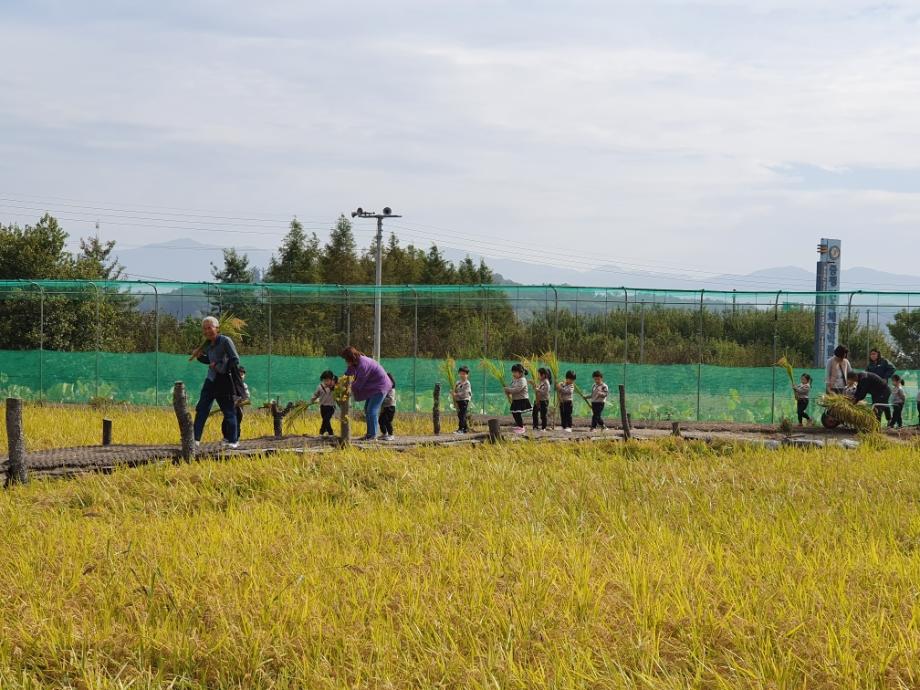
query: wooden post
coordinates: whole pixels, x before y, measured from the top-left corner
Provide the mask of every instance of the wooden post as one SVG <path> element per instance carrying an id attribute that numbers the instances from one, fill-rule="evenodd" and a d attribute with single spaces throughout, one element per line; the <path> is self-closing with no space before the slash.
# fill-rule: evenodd
<path id="1" fill-rule="evenodd" d="M 102 445 L 105 446 L 111 445 L 112 441 L 112 420 L 108 419 L 102 419 Z"/>
<path id="2" fill-rule="evenodd" d="M 183 460 L 190 460 L 195 457 L 194 431 L 192 418 L 188 406 L 188 400 L 185 387 L 183 382 L 178 381 L 174 383 L 173 398 L 173 405 L 179 426 L 181 447 L 180 456 Z"/>
<path id="3" fill-rule="evenodd" d="M 502 439 L 499 420 L 496 418 L 492 418 L 488 419 L 488 426 L 489 442 L 494 444 L 500 442 Z"/>
<path id="4" fill-rule="evenodd" d="M 624 440 L 629 440 L 631 437 L 631 433 L 629 424 L 629 420 L 626 408 L 626 404 L 625 385 L 619 384 L 618 388 L 619 390 L 619 398 L 621 421 Z"/>
<path id="5" fill-rule="evenodd" d="M 349 398 L 344 400 L 339 400 L 338 404 L 340 412 L 340 434 L 339 438 L 342 445 L 349 445 L 351 438 L 349 414 L 350 405 Z"/>
<path id="6" fill-rule="evenodd" d="M 433 431 L 434 435 L 439 435 L 441 430 L 440 417 L 440 397 L 441 387 L 440 383 L 436 383 L 434 387 L 433 398 L 432 418 L 433 424 Z"/>
<path id="7" fill-rule="evenodd" d="M 679 421 L 672 421 L 672 428 L 671 435 L 676 437 L 680 437 L 681 435 Z"/>
<path id="8" fill-rule="evenodd" d="M 273 400 L 270 405 L 270 410 L 273 422 L 273 431 L 275 439 L 281 439 L 283 436 L 282 422 L 284 414 L 279 408 L 277 401 Z"/>
<path id="9" fill-rule="evenodd" d="M 9 457 L 6 480 L 6 486 L 16 483 L 26 483 L 28 479 L 25 452 L 25 436 L 22 421 L 22 400 L 17 398 L 6 398 L 6 428 L 8 441 Z"/>

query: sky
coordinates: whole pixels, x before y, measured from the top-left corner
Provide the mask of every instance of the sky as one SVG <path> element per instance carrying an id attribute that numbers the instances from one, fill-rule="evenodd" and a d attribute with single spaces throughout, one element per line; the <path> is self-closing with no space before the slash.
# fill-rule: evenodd
<path id="1" fill-rule="evenodd" d="M 404 216 L 386 223 L 405 242 L 583 270 L 609 264 L 654 272 L 743 273 L 774 266 L 813 267 L 820 237 L 842 238 L 844 265 L 920 274 L 915 240 L 920 210 L 920 7 L 906 3 L 847 0 L 575 1 L 394 0 L 387 2 L 161 0 L 155 3 L 48 0 L 1 0 L 0 10 L 0 222 L 30 223 L 48 209 L 75 238 L 95 232 L 124 249 L 185 237 L 210 245 L 276 249 L 292 215 L 323 237 L 340 213 L 389 206 Z M 374 221 L 357 221 L 359 244 L 370 243 Z"/>

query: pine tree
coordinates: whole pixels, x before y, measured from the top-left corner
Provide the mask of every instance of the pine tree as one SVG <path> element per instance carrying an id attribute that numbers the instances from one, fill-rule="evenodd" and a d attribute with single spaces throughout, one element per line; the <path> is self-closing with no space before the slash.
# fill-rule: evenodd
<path id="1" fill-rule="evenodd" d="M 307 236 L 300 221 L 295 217 L 290 224 L 290 228 L 282 243 L 278 258 L 272 257 L 270 264 L 265 276 L 266 282 L 285 283 L 315 283 L 320 281 L 321 277 L 319 267 L 321 255 L 317 236 L 314 232 Z"/>
<path id="2" fill-rule="evenodd" d="M 249 264 L 248 255 L 238 253 L 235 248 L 223 249 L 224 267 L 220 268 L 211 262 L 211 272 L 214 279 L 221 283 L 250 283 L 254 282 L 254 270 Z"/>
<path id="3" fill-rule="evenodd" d="M 362 267 L 357 253 L 357 249 L 350 220 L 343 215 L 338 220 L 335 227 L 331 230 L 328 243 L 324 246 L 320 263 L 323 283 L 347 285 L 373 282 L 373 276 L 368 276 L 366 269 Z"/>
<path id="4" fill-rule="evenodd" d="M 77 257 L 75 266 L 77 275 L 82 278 L 109 280 L 119 280 L 124 278 L 124 268 L 112 254 L 116 243 L 112 240 L 104 242 L 98 237 L 80 238 L 80 251 Z"/>

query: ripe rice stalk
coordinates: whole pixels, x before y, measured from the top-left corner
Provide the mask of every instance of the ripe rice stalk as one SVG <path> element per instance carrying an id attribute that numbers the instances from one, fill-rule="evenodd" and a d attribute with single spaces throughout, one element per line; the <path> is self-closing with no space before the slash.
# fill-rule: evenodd
<path id="1" fill-rule="evenodd" d="M 530 385 L 535 391 L 539 381 L 538 368 L 539 370 L 540 363 L 536 355 L 532 355 L 530 358 L 518 355 L 517 355 L 515 356 L 528 373 Z"/>
<path id="2" fill-rule="evenodd" d="M 333 390 L 333 396 L 337 403 L 345 402 L 349 400 L 351 394 L 350 389 L 353 378 L 352 376 L 344 375 L 339 377 Z"/>
<path id="3" fill-rule="evenodd" d="M 494 362 L 486 358 L 480 360 L 480 367 L 487 375 L 492 377 L 500 386 L 503 393 L 506 386 L 506 379 L 504 365 L 502 362 Z M 509 401 L 511 400 L 510 395 L 505 394 Z"/>
<path id="4" fill-rule="evenodd" d="M 306 422 L 310 408 L 314 403 L 301 400 L 296 402 L 292 408 L 287 413 L 285 417 L 284 426 L 286 432 L 290 433 L 296 425 L 301 422 Z"/>
<path id="5" fill-rule="evenodd" d="M 591 403 L 589 398 L 585 394 L 582 389 L 577 385 L 579 384 L 574 384 L 573 387 L 575 393 L 584 401 L 590 411 L 591 408 Z"/>
<path id="6" fill-rule="evenodd" d="M 558 358 L 555 352 L 551 351 L 546 351 L 539 356 L 539 358 L 546 366 L 550 370 L 554 384 L 559 381 L 560 371 L 560 367 Z"/>
<path id="7" fill-rule="evenodd" d="M 823 396 L 818 400 L 819 405 L 825 408 L 827 412 L 844 424 L 853 428 L 862 433 L 874 433 L 879 431 L 879 422 L 870 406 L 855 403 L 846 395 L 830 393 Z"/>
<path id="8" fill-rule="evenodd" d="M 440 371 L 445 378 L 452 392 L 455 389 L 457 376 L 456 371 L 457 367 L 456 360 L 448 354 L 444 360 L 440 363 Z"/>
<path id="9" fill-rule="evenodd" d="M 552 383 L 551 387 L 552 393 L 552 404 L 553 426 L 555 426 L 556 416 L 560 406 L 557 387 L 559 380 L 559 376 L 560 370 L 558 357 L 554 351 L 548 350 L 539 356 L 549 370 L 552 377 Z"/>
<path id="10" fill-rule="evenodd" d="M 448 354 L 444 360 L 440 364 L 440 371 L 444 376 L 449 386 L 450 392 L 450 409 L 454 409 L 454 394 L 456 389 L 457 369 L 456 361 Z"/>
<path id="11" fill-rule="evenodd" d="M 227 336 L 236 343 L 239 343 L 243 338 L 248 336 L 245 330 L 247 324 L 245 320 L 234 316 L 232 313 L 228 312 L 219 316 L 219 320 L 218 330 L 220 334 Z M 194 349 L 188 361 L 194 361 L 204 352 L 209 343 L 208 339 L 203 339 L 201 343 Z"/>
<path id="12" fill-rule="evenodd" d="M 774 366 L 777 366 L 783 368 L 789 378 L 790 384 L 793 390 L 793 396 L 795 393 L 795 384 L 793 368 L 791 364 L 785 355 L 778 360 Z"/>

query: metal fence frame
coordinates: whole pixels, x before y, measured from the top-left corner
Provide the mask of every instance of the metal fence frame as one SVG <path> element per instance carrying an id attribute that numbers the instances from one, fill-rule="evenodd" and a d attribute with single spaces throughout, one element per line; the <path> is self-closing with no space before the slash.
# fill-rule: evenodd
<path id="1" fill-rule="evenodd" d="M 567 309 L 577 317 L 586 293 L 594 296 L 588 302 L 598 308 L 603 303 L 604 329 L 606 333 L 610 307 L 624 310 L 623 328 L 622 379 L 626 384 L 630 364 L 645 363 L 646 305 L 680 304 L 683 309 L 698 301 L 698 319 L 696 375 L 696 419 L 701 418 L 707 304 L 718 304 L 723 309 L 730 304 L 734 314 L 740 299 L 742 308 L 773 309 L 772 362 L 763 362 L 767 367 L 777 360 L 781 347 L 779 331 L 781 299 L 799 300 L 806 306 L 816 304 L 819 297 L 831 296 L 846 300 L 847 328 L 851 325 L 854 312 L 859 314 L 865 302 L 875 299 L 876 326 L 879 322 L 883 299 L 906 299 L 905 303 L 888 304 L 885 309 L 911 308 L 911 304 L 920 305 L 920 292 L 869 292 L 861 290 L 830 293 L 779 290 L 763 291 L 662 290 L 619 287 L 585 287 L 554 285 L 526 286 L 489 285 L 456 286 L 438 285 L 386 285 L 379 289 L 368 285 L 305 285 L 264 283 L 248 285 L 143 281 L 50 281 L 19 280 L 0 282 L 0 289 L 16 294 L 39 294 L 39 401 L 44 398 L 46 337 L 45 306 L 49 294 L 60 294 L 70 286 L 81 295 L 90 287 L 96 304 L 94 384 L 99 395 L 101 339 L 100 305 L 105 294 L 126 291 L 136 295 L 142 287 L 152 290 L 154 305 L 154 358 L 155 404 L 160 404 L 160 309 L 169 290 L 199 289 L 221 309 L 228 291 L 252 294 L 266 311 L 268 324 L 267 367 L 268 395 L 272 395 L 273 305 L 286 295 L 291 303 L 295 294 L 316 296 L 317 304 L 334 297 L 344 305 L 344 333 L 346 342 L 352 339 L 352 309 L 355 304 L 363 305 L 377 294 L 395 298 L 398 304 L 412 307 L 412 398 L 414 410 L 418 405 L 417 367 L 419 356 L 420 298 L 456 294 L 457 304 L 462 305 L 464 292 L 474 292 L 480 305 L 483 324 L 481 352 L 486 357 L 504 353 L 490 352 L 491 305 L 496 295 L 520 307 L 542 300 L 543 309 L 552 328 L 546 339 L 559 355 L 560 317 Z M 629 345 L 631 309 L 638 313 L 638 362 L 631 362 Z M 776 372 L 774 367 L 770 420 L 776 419 Z M 488 382 L 484 374 L 481 388 L 484 399 L 488 392 Z M 845 343 L 854 333 L 840 333 L 840 340 Z M 383 344 L 386 349 L 386 327 L 384 323 Z M 658 302 L 659 295 L 670 301 Z"/>

